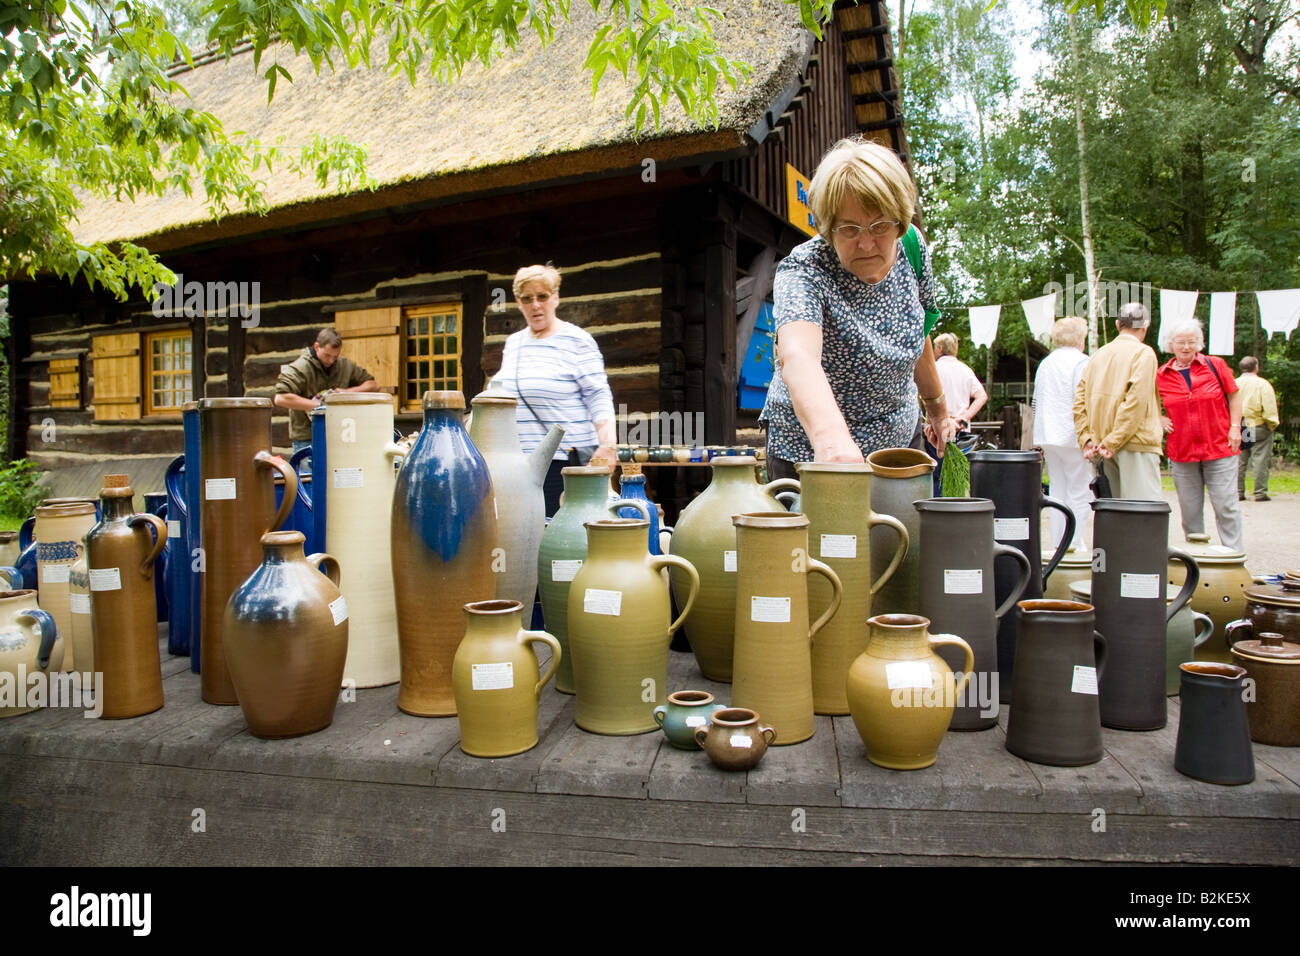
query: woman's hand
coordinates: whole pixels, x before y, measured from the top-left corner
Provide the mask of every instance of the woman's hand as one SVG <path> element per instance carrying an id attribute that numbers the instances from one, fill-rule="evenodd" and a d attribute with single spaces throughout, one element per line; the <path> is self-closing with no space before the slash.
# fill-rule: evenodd
<path id="1" fill-rule="evenodd" d="M 1228 438 L 1228 444 L 1230 449 L 1234 454 L 1240 451 L 1242 435 L 1240 424 L 1232 424 L 1229 429 Z"/>
<path id="2" fill-rule="evenodd" d="M 1173 423 L 1169 417 L 1162 415 L 1161 420 L 1163 430 L 1166 435 L 1171 433 L 1174 429 Z"/>
<path id="3" fill-rule="evenodd" d="M 941 459 L 945 452 L 947 443 L 955 438 L 958 429 L 956 420 L 946 415 L 934 421 L 927 420 L 924 427 L 924 433 L 926 438 L 935 449 L 937 457 Z"/>
<path id="4" fill-rule="evenodd" d="M 601 463 L 612 465 L 617 462 L 617 453 L 614 445 L 605 444 L 601 444 L 594 452 L 590 461 L 593 465 Z M 601 462 L 596 461 L 601 458 Z"/>
<path id="5" fill-rule="evenodd" d="M 838 440 L 832 439 L 822 443 L 813 445 L 813 461 L 820 463 L 864 463 L 865 459 L 858 445 L 849 436 Z"/>

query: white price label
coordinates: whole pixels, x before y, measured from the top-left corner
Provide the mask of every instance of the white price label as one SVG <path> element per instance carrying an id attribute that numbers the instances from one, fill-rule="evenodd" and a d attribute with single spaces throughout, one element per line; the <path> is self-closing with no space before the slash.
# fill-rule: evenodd
<path id="1" fill-rule="evenodd" d="M 175 519 L 169 519 L 167 522 L 167 533 L 169 538 L 179 538 L 181 534 L 180 521 Z"/>
<path id="2" fill-rule="evenodd" d="M 88 573 L 90 591 L 112 591 L 121 589 L 121 577 L 119 568 L 105 568 L 103 569 L 90 569 Z"/>
<path id="3" fill-rule="evenodd" d="M 482 690 L 512 689 L 514 685 L 513 666 L 512 662 L 476 664 L 471 665 L 472 690 Z"/>
<path id="4" fill-rule="evenodd" d="M 1098 695 L 1097 675 L 1095 667 L 1075 665 L 1073 669 L 1071 692 L 1079 694 Z"/>
<path id="5" fill-rule="evenodd" d="M 897 689 L 912 688 L 931 689 L 933 685 L 933 676 L 929 663 L 925 661 L 899 661 L 886 664 L 887 685 L 890 690 Z"/>
<path id="6" fill-rule="evenodd" d="M 944 594 L 982 594 L 982 569 L 944 569 Z"/>
<path id="7" fill-rule="evenodd" d="M 584 611 L 588 613 L 619 616 L 621 612 L 622 591 L 587 588 L 584 595 Z"/>
<path id="8" fill-rule="evenodd" d="M 1160 597 L 1160 574 L 1143 574 L 1121 573 L 1120 596 L 1124 598 L 1137 598 L 1141 599 L 1156 598 Z"/>
<path id="9" fill-rule="evenodd" d="M 787 623 L 791 621 L 791 597 L 768 597 L 753 595 L 751 599 L 751 620 L 755 622 Z"/>
<path id="10" fill-rule="evenodd" d="M 820 553 L 821 558 L 842 558 L 853 559 L 857 557 L 857 536 L 853 534 L 820 534 L 820 540 L 821 544 Z"/>
<path id="11" fill-rule="evenodd" d="M 83 614 L 90 614 L 91 610 L 90 597 L 88 593 L 74 592 L 69 595 L 70 609 L 72 613 Z"/>
<path id="12" fill-rule="evenodd" d="M 41 567 L 40 572 L 40 577 L 42 582 L 50 584 L 61 583 L 68 583 L 70 574 L 71 564 L 66 564 L 46 565 Z"/>
<path id="13" fill-rule="evenodd" d="M 1030 527 L 1029 518 L 994 518 L 994 536 L 997 541 L 1030 540 Z"/>
<path id="14" fill-rule="evenodd" d="M 354 468 L 332 468 L 333 487 L 337 489 L 354 488 L 364 488 L 364 471 L 362 467 Z"/>
<path id="15" fill-rule="evenodd" d="M 732 734 L 729 740 L 730 746 L 738 748 L 748 749 L 752 747 L 754 741 L 749 736 L 737 734 Z"/>
<path id="16" fill-rule="evenodd" d="M 576 560 L 552 560 L 552 582 L 568 582 L 573 581 L 583 562 Z"/>
<path id="17" fill-rule="evenodd" d="M 737 570 L 737 552 L 734 550 L 727 550 L 723 552 L 724 563 L 723 571 L 735 573 Z"/>
<path id="18" fill-rule="evenodd" d="M 684 722 L 687 727 L 698 727 L 705 726 L 707 722 L 705 717 L 697 715 L 686 717 Z"/>
<path id="19" fill-rule="evenodd" d="M 341 596 L 337 599 L 329 603 L 328 606 L 332 615 L 334 625 L 336 626 L 342 623 L 348 619 L 348 609 L 345 597 Z"/>
<path id="20" fill-rule="evenodd" d="M 236 500 L 236 478 L 226 478 L 224 479 L 205 479 L 205 500 Z"/>

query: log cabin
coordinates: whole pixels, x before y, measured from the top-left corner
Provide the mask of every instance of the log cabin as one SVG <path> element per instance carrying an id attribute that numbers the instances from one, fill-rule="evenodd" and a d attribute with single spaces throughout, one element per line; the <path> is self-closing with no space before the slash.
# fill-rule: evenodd
<path id="1" fill-rule="evenodd" d="M 397 397 L 401 429 L 415 430 L 423 391 L 450 387 L 474 396 L 499 365 L 504 339 L 523 325 L 510 292 L 513 273 L 522 265 L 550 260 L 563 271 L 560 317 L 591 331 L 603 352 L 614 399 L 625 420 L 660 412 L 703 413 L 703 443 L 761 442 L 755 412 L 738 408 L 738 375 L 777 260 L 812 233 L 801 193 L 826 148 L 858 131 L 908 156 L 885 3 L 841 4 L 819 40 L 800 25 L 797 8 L 779 0 L 731 0 L 717 34 L 722 50 L 754 68 L 748 85 L 719 91 L 717 128 L 699 128 L 668 103 L 659 128 L 637 132 L 625 114 L 630 89 L 609 83 L 594 97 L 581 67 L 593 29 L 589 7 L 573 5 L 573 19 L 546 49 L 526 40 L 489 67 L 472 66 L 451 86 L 367 68 L 315 75 L 306 57 L 280 56 L 295 82 L 279 84 L 271 104 L 249 53 L 199 59 L 175 72 L 196 105 L 263 142 L 306 143 L 317 133 L 365 145 L 371 187 L 340 191 L 279 167 L 266 177 L 264 214 L 233 213 L 215 220 L 201 202 L 202 189 L 126 203 L 86 197 L 74 232 L 81 242 L 135 241 L 158 255 L 180 278 L 191 308 L 140 293 L 125 301 L 53 278 L 10 280 L 11 453 L 53 470 L 76 469 L 97 476 L 104 464 L 156 472 L 182 449 L 181 405 L 190 398 L 272 394 L 277 376 L 324 325 L 337 326 L 348 354 Z M 660 501 L 689 492 L 685 476 L 657 474 Z M 287 451 L 287 415 L 275 417 L 274 445 Z"/>

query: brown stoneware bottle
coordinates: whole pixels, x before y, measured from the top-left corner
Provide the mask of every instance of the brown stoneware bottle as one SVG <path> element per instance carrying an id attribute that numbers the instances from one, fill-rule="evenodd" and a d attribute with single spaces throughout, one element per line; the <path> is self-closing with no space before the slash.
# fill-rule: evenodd
<path id="1" fill-rule="evenodd" d="M 102 519 L 86 536 L 87 575 L 90 589 L 95 668 L 103 675 L 98 692 L 104 718 L 129 718 L 149 713 L 163 707 L 163 696 L 154 577 L 156 560 L 166 544 L 166 523 L 155 515 L 133 512 L 133 492 L 127 475 L 106 475 L 101 493 Z"/>

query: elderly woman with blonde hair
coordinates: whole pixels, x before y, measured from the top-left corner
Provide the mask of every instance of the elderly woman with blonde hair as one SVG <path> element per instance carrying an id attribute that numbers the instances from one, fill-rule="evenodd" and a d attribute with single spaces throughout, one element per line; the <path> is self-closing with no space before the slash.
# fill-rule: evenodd
<path id="1" fill-rule="evenodd" d="M 795 462 L 862 462 L 867 454 L 883 448 L 908 446 L 916 427 L 918 394 L 925 411 L 927 437 L 940 451 L 957 429 L 948 411 L 928 335 L 938 316 L 928 250 L 922 238 L 909 225 L 916 209 L 916 187 L 899 158 L 886 147 L 857 138 L 840 140 L 823 158 L 810 184 L 809 199 L 818 235 L 794 248 L 778 267 L 774 283 L 774 321 L 777 338 L 777 364 L 761 419 L 767 424 L 769 477 L 793 476 Z"/>
<path id="2" fill-rule="evenodd" d="M 1173 326 L 1168 344 L 1174 356 L 1157 370 L 1156 385 L 1164 411 L 1162 422 L 1166 436 L 1166 452 L 1170 461 L 1185 535 L 1204 534 L 1204 497 L 1208 489 L 1221 544 L 1236 551 L 1244 551 L 1241 514 L 1237 498 L 1237 459 L 1241 442 L 1242 401 L 1238 386 L 1227 364 L 1217 356 L 1204 355 L 1204 334 L 1198 321 L 1186 319 Z"/>
<path id="3" fill-rule="evenodd" d="M 1068 316 L 1054 322 L 1051 332 L 1053 350 L 1039 365 L 1035 376 L 1033 402 L 1033 442 L 1042 452 L 1050 480 L 1050 494 L 1068 507 L 1075 517 L 1075 528 L 1071 549 L 1085 551 L 1085 529 L 1090 516 L 1093 497 L 1090 487 L 1092 471 L 1078 443 L 1073 413 L 1074 396 L 1088 358 L 1082 351 L 1086 329 L 1085 321 L 1077 316 Z M 1053 549 L 1065 532 L 1065 519 L 1059 511 L 1049 508 Z"/>

